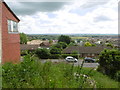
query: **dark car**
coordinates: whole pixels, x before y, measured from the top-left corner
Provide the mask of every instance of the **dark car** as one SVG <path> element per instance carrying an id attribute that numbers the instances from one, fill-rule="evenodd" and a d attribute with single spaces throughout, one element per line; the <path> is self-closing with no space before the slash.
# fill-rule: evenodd
<path id="1" fill-rule="evenodd" d="M 96 60 L 92 58 L 88 57 L 87 57 L 83 59 L 85 60 L 84 61 L 87 63 L 92 63 L 96 62 Z"/>

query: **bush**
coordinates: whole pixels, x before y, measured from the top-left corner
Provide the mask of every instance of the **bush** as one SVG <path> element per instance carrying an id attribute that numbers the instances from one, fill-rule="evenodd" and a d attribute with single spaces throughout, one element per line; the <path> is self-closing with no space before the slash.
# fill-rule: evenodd
<path id="1" fill-rule="evenodd" d="M 118 71 L 117 73 L 116 71 L 115 78 L 116 80 L 120 82 L 120 71 Z"/>
<path id="2" fill-rule="evenodd" d="M 48 59 L 50 57 L 50 53 L 48 49 L 44 48 L 42 49 L 37 49 L 35 53 L 36 53 L 37 56 L 41 59 Z"/>
<path id="3" fill-rule="evenodd" d="M 33 55 L 35 54 L 35 51 L 26 50 L 22 50 L 21 52 L 21 56 L 23 56 L 28 55 L 28 54 L 32 56 Z"/>
<path id="4" fill-rule="evenodd" d="M 29 55 L 28 54 L 28 50 L 25 50 L 21 51 L 21 56 Z"/>
<path id="5" fill-rule="evenodd" d="M 101 52 L 99 59 L 99 64 L 100 64 L 99 68 L 102 68 L 98 70 L 104 70 L 101 72 L 103 72 L 107 75 L 111 76 L 113 78 L 116 72 L 120 70 L 120 51 L 118 50 L 114 50 L 116 49 L 109 50 L 105 49 L 105 50 Z"/>
<path id="6" fill-rule="evenodd" d="M 34 58 L 31 58 L 30 55 L 28 55 L 24 57 L 24 61 L 19 64 L 17 64 L 7 63 L 2 66 L 2 87 L 5 88 L 76 88 L 80 86 L 80 84 L 82 84 L 83 81 L 82 78 L 77 81 L 75 80 L 77 79 L 73 78 L 74 76 L 74 70 L 73 72 L 74 67 L 68 64 L 61 63 L 59 64 L 52 64 L 52 62 L 47 62 L 43 64 L 34 60 Z M 82 82 L 81 81 L 82 79 Z"/>
<path id="7" fill-rule="evenodd" d="M 53 47 L 50 49 L 50 53 L 53 54 L 61 54 L 61 49 L 59 48 Z"/>
<path id="8" fill-rule="evenodd" d="M 37 60 L 33 57 L 30 57 L 30 55 L 26 55 L 28 56 L 25 56 L 23 62 L 22 62 L 18 64 L 6 63 L 3 65 L 2 66 L 2 88 L 94 88 L 94 87 L 94 85 L 91 84 L 91 81 L 93 81 L 92 76 L 93 78 L 94 77 L 97 83 L 96 84 L 97 87 L 95 87 L 96 88 L 99 88 L 99 83 L 102 87 L 103 88 L 110 88 L 112 87 L 115 88 L 117 87 L 116 83 L 113 82 L 104 76 L 95 71 L 90 71 L 94 69 L 88 68 L 82 68 L 81 66 L 75 67 L 74 68 L 74 64 L 72 65 L 61 62 L 58 64 L 57 64 L 50 62 L 46 62 L 42 64 L 40 61 L 35 61 Z M 85 77 L 86 75 L 91 77 Z M 103 84 L 107 84 L 107 86 L 106 86 Z M 104 82 L 103 80 L 104 78 Z"/>
<path id="9" fill-rule="evenodd" d="M 59 54 L 51 54 L 50 57 L 50 59 L 59 59 L 61 55 Z"/>

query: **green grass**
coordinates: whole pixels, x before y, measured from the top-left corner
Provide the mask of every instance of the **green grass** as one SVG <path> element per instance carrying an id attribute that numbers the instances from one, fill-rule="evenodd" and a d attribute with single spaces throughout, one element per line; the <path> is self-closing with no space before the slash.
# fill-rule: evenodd
<path id="1" fill-rule="evenodd" d="M 117 82 L 98 72 L 94 70 L 91 70 L 91 68 L 84 68 L 77 66 L 79 67 L 74 67 L 74 66 L 67 63 L 62 63 L 64 62 L 58 63 L 46 62 L 45 64 L 39 62 L 41 61 L 36 61 L 35 59 L 37 58 L 32 57 L 32 59 L 29 55 L 24 57 L 24 61 L 19 64 L 17 64 L 7 63 L 2 66 L 2 87 L 5 88 L 118 88 L 118 82 Z M 94 80 L 96 85 L 91 85 L 90 82 L 90 81 Z M 88 78 L 82 76 L 85 75 L 83 74 L 88 75 Z"/>
<path id="2" fill-rule="evenodd" d="M 118 82 L 109 78 L 108 76 L 104 75 L 101 73 L 95 70 L 92 70 L 89 74 L 89 76 L 95 80 L 96 82 L 97 89 L 98 88 L 120 88 L 120 82 Z M 92 68 L 83 68 L 84 73 L 88 73 Z"/>

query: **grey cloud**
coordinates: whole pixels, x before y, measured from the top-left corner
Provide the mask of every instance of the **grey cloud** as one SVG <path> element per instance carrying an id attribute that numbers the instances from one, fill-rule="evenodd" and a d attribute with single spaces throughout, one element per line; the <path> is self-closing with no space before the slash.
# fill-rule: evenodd
<path id="1" fill-rule="evenodd" d="M 105 16 L 97 16 L 99 17 L 95 17 L 94 20 L 95 22 L 106 21 L 110 21 L 111 19 Z"/>
<path id="2" fill-rule="evenodd" d="M 35 14 L 35 13 L 40 11 L 41 12 L 51 12 L 59 10 L 65 5 L 71 3 L 69 2 L 17 2 L 17 4 L 14 4 L 14 2 L 7 2 L 10 8 L 18 15 L 30 15 Z"/>
<path id="3" fill-rule="evenodd" d="M 80 7 L 83 8 L 89 8 L 98 6 L 103 5 L 109 2 L 111 0 L 88 0 L 88 2 L 87 2 Z"/>

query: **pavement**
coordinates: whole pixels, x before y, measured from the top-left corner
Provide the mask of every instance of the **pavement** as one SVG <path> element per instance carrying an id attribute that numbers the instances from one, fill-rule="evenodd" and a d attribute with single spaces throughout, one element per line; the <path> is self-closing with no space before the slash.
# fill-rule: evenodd
<path id="1" fill-rule="evenodd" d="M 83 67 L 98 67 L 100 65 L 97 63 L 83 63 Z M 48 60 L 41 60 L 42 63 L 45 63 L 46 61 L 57 62 L 55 63 L 62 62 L 66 62 L 65 60 L 61 59 L 50 59 Z M 77 65 L 81 66 L 81 65 L 83 61 L 84 60 L 78 60 L 78 62 L 67 62 L 69 64 L 73 64 L 74 63 L 74 66 L 79 66 Z"/>

